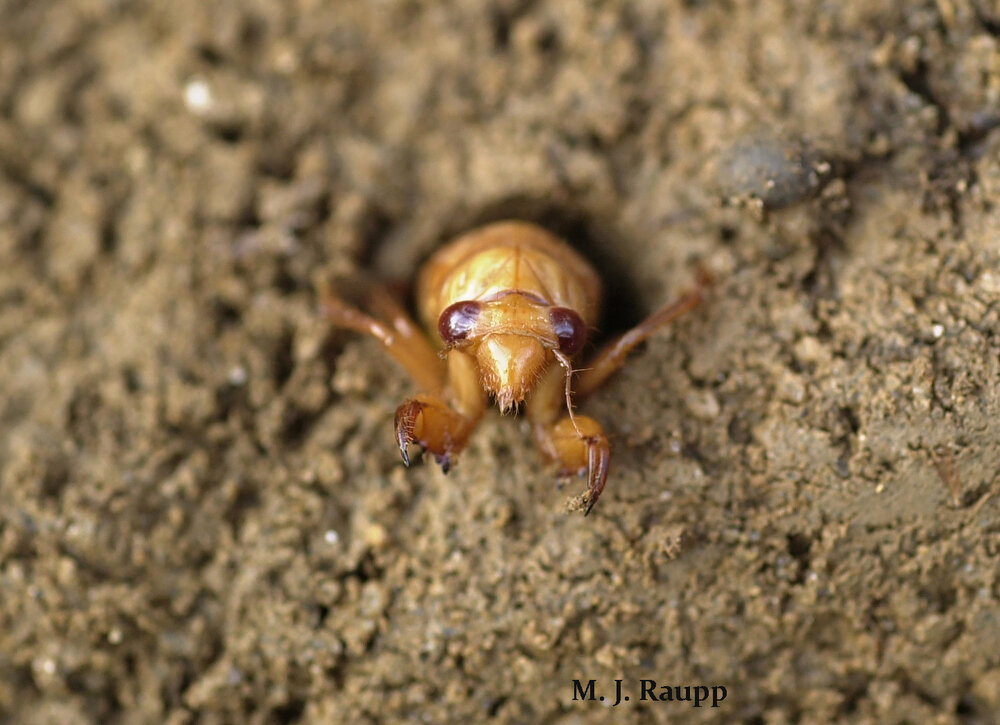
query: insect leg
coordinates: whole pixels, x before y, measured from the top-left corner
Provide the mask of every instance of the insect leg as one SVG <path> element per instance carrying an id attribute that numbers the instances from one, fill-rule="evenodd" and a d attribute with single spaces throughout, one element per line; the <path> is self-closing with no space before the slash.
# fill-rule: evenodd
<path id="1" fill-rule="evenodd" d="M 454 457 L 464 448 L 472 432 L 485 412 L 486 396 L 479 382 L 478 371 L 473 359 L 460 350 L 452 350 L 447 353 L 448 392 L 449 400 L 435 394 L 421 394 L 404 402 L 397 410 L 395 418 L 396 439 L 405 464 L 409 466 L 408 443 L 417 443 L 424 450 L 431 450 L 446 474 L 454 461 Z"/>
<path id="2" fill-rule="evenodd" d="M 322 309 L 332 324 L 366 334 L 370 334 L 382 343 L 387 353 L 400 364 L 423 390 L 438 391 L 443 387 L 446 371 L 445 365 L 421 331 L 385 288 L 373 283 L 366 283 L 365 288 L 365 301 L 377 317 L 372 316 L 348 304 L 331 289 L 329 284 L 321 284 L 319 291 Z"/>
<path id="3" fill-rule="evenodd" d="M 607 478 L 610 460 L 610 444 L 600 424 L 590 417 L 577 415 L 574 420 L 567 415 L 553 424 L 537 423 L 534 429 L 535 440 L 544 456 L 558 463 L 557 475 L 564 477 L 586 471 L 587 479 L 587 490 L 583 496 L 585 515 L 590 513 L 602 493 Z"/>
<path id="4" fill-rule="evenodd" d="M 527 405 L 527 416 L 533 424 L 534 438 L 544 457 L 558 464 L 557 475 L 562 478 L 581 473 L 587 473 L 587 490 L 583 497 L 585 513 L 589 513 L 601 495 L 607 478 L 610 459 L 610 444 L 600 424 L 590 417 L 574 414 L 571 409 L 572 397 L 568 394 L 572 371 L 559 366 L 552 366 L 537 384 Z"/>
<path id="5" fill-rule="evenodd" d="M 396 410 L 395 425 L 396 439 L 404 462 L 408 467 L 410 460 L 407 445 L 414 442 L 424 450 L 434 454 L 443 471 L 447 473 L 454 462 L 456 456 L 465 446 L 478 420 L 469 418 L 457 412 L 442 399 L 433 395 L 421 394 L 407 400 Z"/>
<path id="6" fill-rule="evenodd" d="M 592 393 L 623 365 L 628 354 L 653 333 L 696 307 L 703 302 L 708 288 L 713 282 L 707 271 L 702 270 L 699 274 L 698 283 L 696 287 L 678 299 L 654 312 L 636 326 L 601 350 L 595 359 L 591 361 L 586 369 L 580 371 L 575 388 L 576 396 L 581 399 Z"/>

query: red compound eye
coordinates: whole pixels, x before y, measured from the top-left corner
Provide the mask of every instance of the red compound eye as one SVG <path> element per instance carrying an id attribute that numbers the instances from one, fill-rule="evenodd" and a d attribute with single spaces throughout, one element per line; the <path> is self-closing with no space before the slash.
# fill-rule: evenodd
<path id="1" fill-rule="evenodd" d="M 474 301 L 460 301 L 451 305 L 444 310 L 439 318 L 438 330 L 446 345 L 450 346 L 465 339 L 474 328 L 481 310 L 481 305 Z"/>
<path id="2" fill-rule="evenodd" d="M 578 313 L 571 309 L 562 307 L 552 307 L 549 313 L 555 332 L 558 338 L 560 351 L 569 356 L 574 355 L 581 350 L 586 342 L 588 330 L 586 325 Z"/>

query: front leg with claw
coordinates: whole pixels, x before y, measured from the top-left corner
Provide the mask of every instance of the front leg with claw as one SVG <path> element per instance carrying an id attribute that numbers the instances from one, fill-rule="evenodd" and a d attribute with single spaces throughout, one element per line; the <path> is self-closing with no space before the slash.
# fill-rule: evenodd
<path id="1" fill-rule="evenodd" d="M 423 451 L 431 451 L 445 473 L 449 471 L 455 457 L 465 446 L 477 420 L 466 417 L 454 410 L 441 398 L 428 394 L 420 394 L 405 401 L 397 410 L 395 416 L 395 426 L 396 438 L 404 463 L 408 466 L 410 462 L 407 446 L 411 443 L 419 445 Z"/>
<path id="2" fill-rule="evenodd" d="M 608 473 L 610 458 L 610 444 L 600 424 L 591 418 L 577 415 L 572 418 L 567 415 L 553 424 L 536 424 L 534 432 L 536 442 L 545 457 L 557 464 L 557 476 L 562 477 L 583 473 L 587 476 L 587 489 L 582 498 L 585 515 L 589 513 L 597 502 L 604 488 Z"/>
<path id="3" fill-rule="evenodd" d="M 323 309 L 330 321 L 339 326 L 370 335 L 380 342 L 386 350 L 426 392 L 408 399 L 397 409 L 395 417 L 395 433 L 404 463 L 409 466 L 408 444 L 413 443 L 434 454 L 446 474 L 457 455 L 466 445 L 470 435 L 485 411 L 486 400 L 473 359 L 457 349 L 440 356 L 398 303 L 380 285 L 361 285 L 361 300 L 372 314 L 349 304 L 335 294 L 329 285 L 321 286 L 320 292 Z"/>
<path id="4" fill-rule="evenodd" d="M 587 489 L 582 498 L 585 514 L 591 511 L 601 495 L 607 478 L 610 456 L 610 444 L 600 424 L 588 417 L 573 413 L 574 402 L 586 397 L 592 393 L 622 366 L 628 354 L 655 332 L 701 303 L 713 280 L 707 271 L 701 271 L 696 288 L 656 311 L 638 325 L 604 347 L 585 369 L 580 370 L 577 382 L 573 387 L 573 369 L 568 359 L 556 356 L 562 367 L 552 367 L 538 383 L 528 407 L 528 414 L 534 425 L 536 443 L 546 458 L 558 464 L 557 474 L 561 477 L 574 473 L 586 473 Z"/>

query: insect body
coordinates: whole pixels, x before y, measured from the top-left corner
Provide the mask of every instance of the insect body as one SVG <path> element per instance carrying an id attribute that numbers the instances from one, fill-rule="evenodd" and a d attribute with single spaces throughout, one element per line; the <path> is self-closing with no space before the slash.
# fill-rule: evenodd
<path id="1" fill-rule="evenodd" d="M 436 252 L 422 268 L 417 284 L 417 307 L 435 345 L 383 289 L 369 289 L 370 315 L 349 305 L 328 289 L 323 291 L 323 304 L 331 323 L 373 335 L 424 391 L 400 404 L 395 417 L 396 438 L 405 464 L 409 464 L 408 444 L 415 443 L 432 452 L 446 473 L 484 413 L 491 395 L 504 413 L 524 402 L 536 443 L 545 457 L 557 463 L 560 477 L 585 471 L 588 483 L 583 503 L 588 514 L 601 495 L 608 473 L 610 446 L 602 427 L 594 419 L 573 413 L 572 400 L 588 396 L 622 365 L 628 353 L 651 333 L 698 304 L 703 297 L 703 286 L 658 311 L 602 350 L 576 377 L 574 392 L 572 359 L 582 350 L 597 319 L 601 298 L 601 281 L 592 267 L 567 244 L 534 224 L 513 221 L 493 224 L 464 235 Z"/>

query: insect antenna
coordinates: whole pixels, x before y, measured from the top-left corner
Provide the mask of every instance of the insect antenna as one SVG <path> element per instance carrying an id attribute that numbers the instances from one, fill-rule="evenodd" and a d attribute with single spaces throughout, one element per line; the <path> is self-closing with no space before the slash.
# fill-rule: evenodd
<path id="1" fill-rule="evenodd" d="M 553 350 L 553 354 L 566 371 L 565 382 L 565 397 L 568 414 L 572 424 L 578 435 L 582 438 L 584 437 L 577 423 L 574 412 L 572 398 L 572 376 L 574 371 L 570 358 L 558 350 Z"/>

